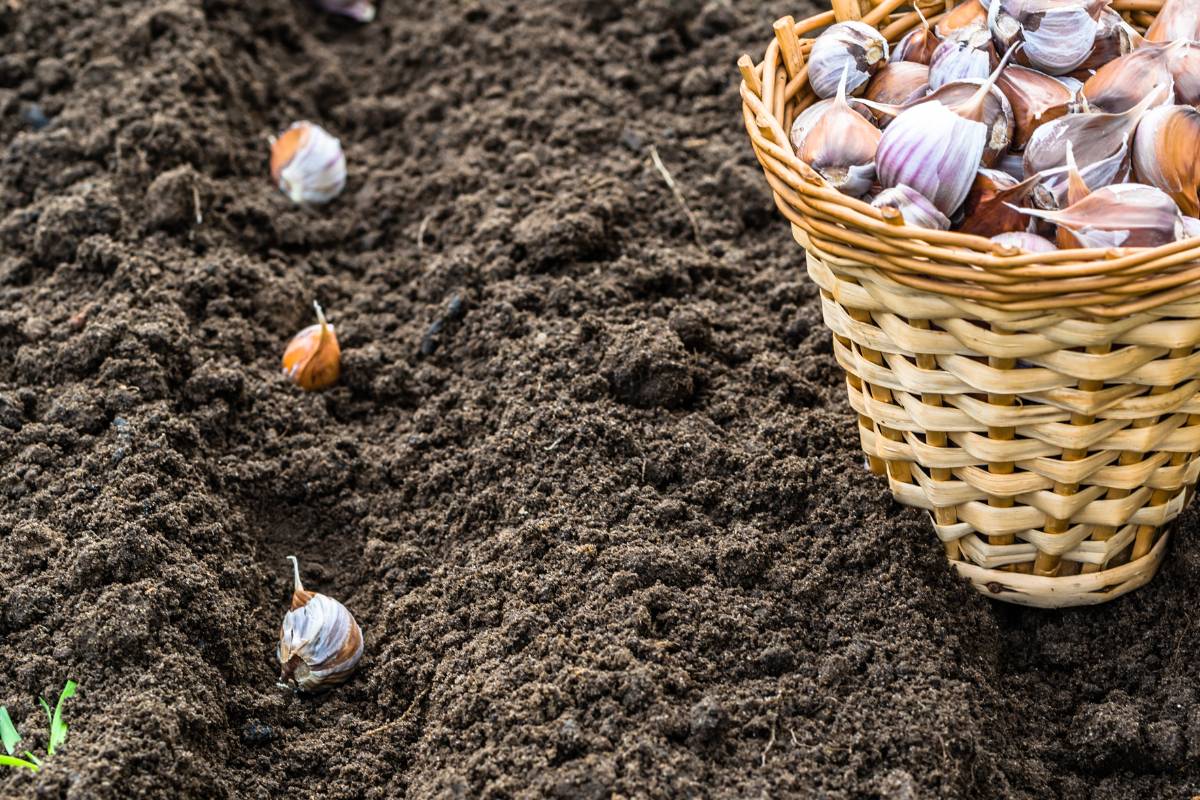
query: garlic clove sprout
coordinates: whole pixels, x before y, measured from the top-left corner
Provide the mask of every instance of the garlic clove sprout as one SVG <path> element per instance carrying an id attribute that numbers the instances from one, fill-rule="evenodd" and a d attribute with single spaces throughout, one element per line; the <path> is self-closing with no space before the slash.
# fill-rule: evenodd
<path id="1" fill-rule="evenodd" d="M 1008 232 L 990 237 L 991 241 L 1004 247 L 1031 253 L 1041 253 L 1057 251 L 1059 249 L 1054 243 L 1039 235 L 1026 232 Z"/>
<path id="2" fill-rule="evenodd" d="M 962 233 L 990 237 L 1003 233 L 1026 231 L 1030 219 L 1012 207 L 1025 204 L 1031 197 L 1040 179 L 1037 175 L 1019 182 L 1004 172 L 988 169 L 980 169 L 977 174 L 962 208 L 963 220 L 956 229 Z"/>
<path id="3" fill-rule="evenodd" d="M 1107 6 L 1109 0 L 992 0 L 988 12 L 989 28 L 999 47 L 1007 48 L 1018 42 L 1023 43 L 1020 60 L 1034 68 L 1052 75 L 1063 75 L 1073 71 L 1086 61 L 1094 46 L 1099 27 L 1100 12 Z"/>
<path id="4" fill-rule="evenodd" d="M 1060 211 L 1046 211 L 1035 209 L 1022 209 L 1023 213 L 1052 223 L 1058 227 L 1058 244 L 1065 248 L 1156 247 L 1176 241 L 1185 236 L 1183 218 L 1171 197 L 1154 187 L 1138 184 L 1117 184 L 1095 190 L 1077 203 Z"/>
<path id="5" fill-rule="evenodd" d="M 272 143 L 270 167 L 272 177 L 281 190 L 295 203 L 325 203 L 336 197 L 344 187 L 346 179 L 346 161 L 340 142 L 319 126 L 302 120 L 295 123 Z"/>
<path id="6" fill-rule="evenodd" d="M 1074 100 L 1073 92 L 1061 81 L 1031 69 L 1010 65 L 998 78 L 997 85 L 1009 101 L 1014 115 L 1014 131 L 1012 145 L 1015 150 L 1023 149 L 1037 128 L 1048 122 L 1067 115 Z"/>
<path id="7" fill-rule="evenodd" d="M 870 190 L 876 179 L 876 155 L 881 137 L 881 131 L 850 107 L 846 94 L 850 68 L 846 65 L 833 105 L 818 119 L 801 143 L 797 156 L 818 172 L 835 188 L 851 196 L 862 196 Z"/>
<path id="8" fill-rule="evenodd" d="M 302 330 L 289 342 L 282 360 L 284 374 L 294 383 L 307 391 L 322 390 L 336 383 L 340 375 L 340 349 L 333 325 L 328 323 L 319 304 L 314 301 L 313 305 L 319 322 Z"/>
<path id="9" fill-rule="evenodd" d="M 835 96 L 844 72 L 846 75 L 846 93 L 852 95 L 861 94 L 867 82 L 888 60 L 889 48 L 887 41 L 876 29 L 857 21 L 845 21 L 831 26 L 814 41 L 808 59 L 808 77 L 812 89 L 821 99 Z"/>
<path id="10" fill-rule="evenodd" d="M 277 650 L 277 658 L 281 666 L 281 681 L 301 691 L 317 692 L 345 682 L 353 672 L 363 653 L 363 638 L 361 629 L 348 609 L 341 603 L 325 595 L 305 590 L 300 580 L 298 560 L 293 556 L 288 556 L 294 566 L 294 589 L 290 610 L 283 619 Z"/>
<path id="11" fill-rule="evenodd" d="M 1152 109 L 1143 116 L 1134 136 L 1133 157 L 1134 172 L 1141 182 L 1155 187 L 1169 194 L 1185 215 L 1192 217 L 1200 216 L 1200 112 L 1190 106 L 1174 105 Z"/>
<path id="12" fill-rule="evenodd" d="M 373 4 L 367 0 L 316 0 L 316 4 L 321 8 L 329 12 L 348 17 L 362 23 L 370 22 L 376 17 L 376 10 Z"/>
<path id="13" fill-rule="evenodd" d="M 1145 35 L 1146 41 L 1155 43 L 1170 42 L 1179 40 L 1192 41 L 1200 40 L 1200 4 L 1193 0 L 1166 0 L 1158 12 L 1154 22 L 1148 29 Z"/>
<path id="14" fill-rule="evenodd" d="M 912 226 L 940 230 L 949 230 L 952 222 L 926 197 L 907 185 L 900 184 L 892 188 L 885 189 L 870 202 L 873 207 L 881 209 L 891 209 L 898 213 L 905 224 Z"/>

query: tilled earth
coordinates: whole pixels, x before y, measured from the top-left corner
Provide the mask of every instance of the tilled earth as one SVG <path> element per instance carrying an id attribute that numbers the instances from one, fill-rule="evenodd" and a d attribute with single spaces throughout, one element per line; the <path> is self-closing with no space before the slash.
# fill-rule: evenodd
<path id="1" fill-rule="evenodd" d="M 885 485 L 863 472 L 855 429 L 801 253 L 773 207 L 742 130 L 733 62 L 742 51 L 761 53 L 777 15 L 816 13 L 809 3 L 647 0 L 385 3 L 366 27 L 326 16 L 301 0 L 0 0 L 0 697 L 34 749 L 44 748 L 46 722 L 33 700 L 78 679 L 81 693 L 66 706 L 71 738 L 41 773 L 0 773 L 3 798 L 864 797 L 907 798 L 1187 797 L 1200 790 L 1196 514 L 1182 519 L 1168 565 L 1152 585 L 1106 607 L 1050 614 L 994 604 L 951 576 L 925 516 L 892 503 Z M 300 557 L 309 586 L 346 602 L 367 633 L 361 672 L 346 686 L 312 699 L 277 688 L 274 640 L 290 594 L 288 554 Z M 339 200 L 318 209 L 293 208 L 265 177 L 269 136 L 302 117 L 323 124 L 346 144 L 351 180 Z M 307 396 L 286 382 L 277 365 L 287 338 L 310 321 L 313 298 L 329 311 L 345 351 L 339 387 Z M 657 153 L 696 219 L 696 230 L 652 160 Z"/>

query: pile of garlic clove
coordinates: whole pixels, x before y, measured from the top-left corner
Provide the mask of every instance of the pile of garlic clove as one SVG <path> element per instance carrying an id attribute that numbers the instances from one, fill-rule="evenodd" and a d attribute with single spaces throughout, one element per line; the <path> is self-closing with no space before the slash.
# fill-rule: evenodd
<path id="1" fill-rule="evenodd" d="M 990 237 L 999 247 L 1030 252 L 1079 248 L 1154 247 L 1197 235 L 1200 223 L 1200 1 L 1168 0 L 1143 37 L 1110 7 L 1111 0 L 965 0 L 931 26 L 926 20 L 892 48 L 878 31 L 860 22 L 840 22 L 826 29 L 813 44 L 807 64 L 810 85 L 820 100 L 797 116 L 789 135 L 796 154 L 840 192 L 868 201 L 890 218 L 912 226 Z"/>

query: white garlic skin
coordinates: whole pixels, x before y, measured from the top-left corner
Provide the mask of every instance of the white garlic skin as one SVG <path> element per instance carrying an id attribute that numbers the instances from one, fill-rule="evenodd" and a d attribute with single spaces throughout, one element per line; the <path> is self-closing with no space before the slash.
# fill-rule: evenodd
<path id="1" fill-rule="evenodd" d="M 346 180 L 346 160 L 340 141 L 312 122 L 302 121 L 295 123 L 272 144 L 271 174 L 281 191 L 295 203 L 326 203 L 338 196 L 344 188 Z"/>
<path id="2" fill-rule="evenodd" d="M 844 71 L 847 72 L 847 95 L 861 94 L 870 78 L 889 58 L 889 46 L 887 41 L 876 29 L 857 21 L 846 21 L 831 26 L 814 41 L 808 59 L 808 77 L 811 86 L 819 98 L 831 98 L 836 94 Z"/>
<path id="3" fill-rule="evenodd" d="M 1108 0 L 993 0 L 988 10 L 988 25 L 1000 49 L 1006 49 L 1014 42 L 1023 41 L 1022 56 L 1034 68 L 1051 75 L 1062 75 L 1077 69 L 1091 54 L 1101 25 L 1096 19 Z"/>
<path id="4" fill-rule="evenodd" d="M 362 656 L 363 640 L 361 629 L 347 608 L 339 602 L 323 594 L 305 591 L 299 581 L 298 563 L 291 557 L 296 565 L 295 589 L 292 600 L 292 608 L 283 619 L 277 651 L 277 657 L 281 666 L 281 680 L 301 691 L 315 692 L 343 683 L 348 679 Z"/>
<path id="5" fill-rule="evenodd" d="M 373 21 L 376 14 L 376 10 L 373 4 L 367 0 L 316 0 L 316 4 L 325 11 L 347 17 L 365 23 Z"/>
<path id="6" fill-rule="evenodd" d="M 988 31 L 984 28 L 966 30 L 944 40 L 933 53 L 930 64 L 929 83 L 930 90 L 936 90 L 950 82 L 969 79 L 986 79 L 991 73 L 995 60 Z"/>

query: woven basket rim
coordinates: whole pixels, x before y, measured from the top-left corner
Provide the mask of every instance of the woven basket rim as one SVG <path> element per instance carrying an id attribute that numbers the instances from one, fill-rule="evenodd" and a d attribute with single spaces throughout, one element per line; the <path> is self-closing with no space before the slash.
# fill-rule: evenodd
<path id="1" fill-rule="evenodd" d="M 921 22 L 913 8 L 919 6 L 933 25 L 950 10 L 973 0 L 831 0 L 833 9 L 799 22 L 788 16 L 777 21 L 763 60 L 757 64 L 746 54 L 739 59 L 744 123 L 781 212 L 827 252 L 851 258 L 887 272 L 894 280 L 909 287 L 968 300 L 1006 311 L 1062 311 L 1072 316 L 1111 318 L 1142 312 L 1200 295 L 1200 237 L 1151 248 L 1072 249 L 1037 255 L 1003 247 L 982 236 L 913 227 L 831 187 L 815 170 L 795 156 L 786 132 L 794 115 L 817 99 L 808 86 L 805 60 L 814 32 L 840 21 L 857 20 L 876 28 L 893 44 Z M 1163 5 L 1162 0 L 1113 0 L 1111 7 L 1143 31 Z"/>

